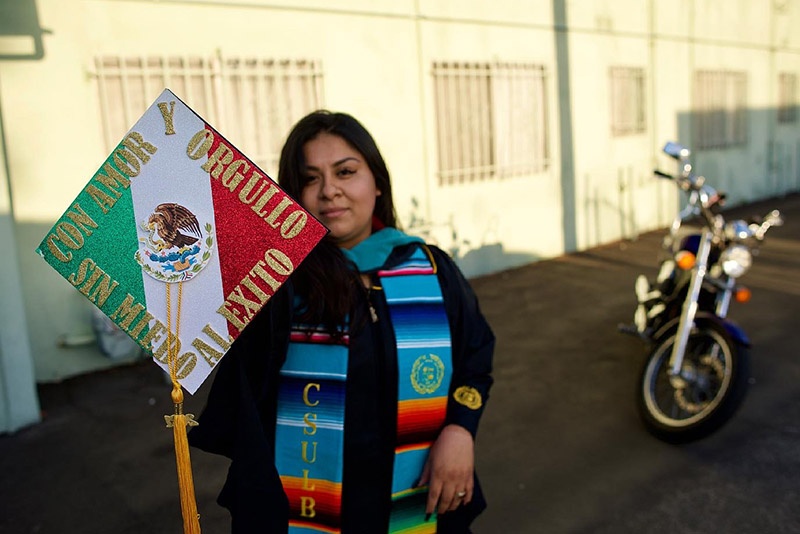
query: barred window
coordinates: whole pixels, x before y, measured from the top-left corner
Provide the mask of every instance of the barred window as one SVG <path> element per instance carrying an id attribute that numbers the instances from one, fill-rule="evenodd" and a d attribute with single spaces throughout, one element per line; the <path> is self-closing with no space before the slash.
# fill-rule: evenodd
<path id="1" fill-rule="evenodd" d="M 797 89 L 797 76 L 792 73 L 780 73 L 778 83 L 778 108 L 777 119 L 779 123 L 793 123 L 797 122 L 797 109 L 796 105 Z"/>
<path id="2" fill-rule="evenodd" d="M 546 108 L 546 79 L 544 66 L 531 64 L 434 62 L 433 69 L 438 149 L 438 177 L 440 185 L 495 179 L 546 170 L 549 164 L 548 138 Z"/>
<path id="3" fill-rule="evenodd" d="M 106 149 L 109 153 L 164 88 L 171 90 L 267 173 L 276 178 L 280 149 L 292 125 L 308 112 L 322 107 L 322 73 L 320 62 L 308 60 L 281 60 L 229 57 L 127 57 L 105 56 L 94 59 Z"/>
<path id="4" fill-rule="evenodd" d="M 611 106 L 611 131 L 613 136 L 623 136 L 644 133 L 646 129 L 645 82 L 644 68 L 611 67 L 609 71 Z"/>
<path id="5" fill-rule="evenodd" d="M 697 71 L 695 78 L 695 101 L 693 114 L 694 144 L 699 149 L 724 148 L 747 144 L 747 73 L 726 71 Z"/>

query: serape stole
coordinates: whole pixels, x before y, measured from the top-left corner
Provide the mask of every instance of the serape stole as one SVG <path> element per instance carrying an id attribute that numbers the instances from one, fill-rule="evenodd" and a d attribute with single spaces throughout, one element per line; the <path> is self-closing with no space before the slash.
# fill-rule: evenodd
<path id="1" fill-rule="evenodd" d="M 410 258 L 397 267 L 377 272 L 386 297 L 397 346 L 398 384 L 397 435 L 392 484 L 392 509 L 388 533 L 427 534 L 436 532 L 436 520 L 424 521 L 428 487 L 416 488 L 431 445 L 444 423 L 452 369 L 449 325 L 434 265 L 419 247 Z M 289 533 L 341 533 L 341 500 L 343 461 L 345 391 L 349 336 L 345 335 L 337 341 L 320 328 L 295 325 L 292 331 L 286 360 L 280 372 L 276 434 L 276 465 L 290 504 Z"/>
<path id="2" fill-rule="evenodd" d="M 378 275 L 386 297 L 397 344 L 398 387 L 397 434 L 392 486 L 392 508 L 389 533 L 427 534 L 436 532 L 436 520 L 424 521 L 428 487 L 416 487 L 427 458 L 429 449 L 444 424 L 452 372 L 451 338 L 448 321 L 434 264 L 422 248 L 416 248 L 414 253 L 408 260 L 392 269 L 379 271 Z"/>
<path id="3" fill-rule="evenodd" d="M 341 533 L 340 523 L 342 482 L 344 409 L 349 337 L 346 333 L 338 339 L 334 339 L 320 327 L 293 325 L 286 360 L 280 372 L 276 429 L 275 463 L 290 505 L 289 530 L 290 534 L 309 533 Z"/>

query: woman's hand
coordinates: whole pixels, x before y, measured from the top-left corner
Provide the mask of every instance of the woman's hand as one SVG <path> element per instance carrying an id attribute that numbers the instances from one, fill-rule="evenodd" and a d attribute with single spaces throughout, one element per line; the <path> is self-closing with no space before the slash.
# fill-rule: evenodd
<path id="1" fill-rule="evenodd" d="M 473 496 L 474 480 L 474 442 L 470 433 L 464 428 L 458 425 L 451 424 L 444 427 L 430 449 L 428 458 L 424 467 L 418 486 L 428 485 L 429 489 L 426 512 L 429 515 L 436 511 L 440 514 L 454 510 L 459 506 L 470 502 Z"/>

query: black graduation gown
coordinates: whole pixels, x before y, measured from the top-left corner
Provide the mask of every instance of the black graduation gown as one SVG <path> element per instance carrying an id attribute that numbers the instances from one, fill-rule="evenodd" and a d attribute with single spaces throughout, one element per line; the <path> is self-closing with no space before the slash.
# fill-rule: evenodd
<path id="1" fill-rule="evenodd" d="M 220 363 L 198 426 L 189 433 L 189 444 L 205 451 L 226 456 L 232 460 L 226 482 L 217 501 L 232 512 L 232 533 L 278 533 L 287 531 L 288 503 L 273 462 L 278 372 L 283 363 L 291 325 L 293 290 L 290 281 L 276 293 L 239 336 Z M 346 392 L 342 516 L 344 533 L 387 532 L 396 426 L 397 392 L 396 347 L 383 292 L 374 291 L 360 295 L 353 308 Z M 438 248 L 429 246 L 436 264 L 452 338 L 453 372 L 445 424 L 459 424 L 475 435 L 492 383 L 491 376 L 494 336 L 467 281 L 449 256 Z M 472 503 L 439 517 L 439 532 L 464 533 L 472 521 L 487 505 L 476 478 Z M 473 409 L 456 401 L 452 394 L 460 386 L 470 386 L 480 393 L 483 401 L 481 408 Z M 403 261 L 418 244 L 397 247 L 382 267 L 390 267 Z M 369 320 L 369 302 L 380 319 L 374 323 Z"/>

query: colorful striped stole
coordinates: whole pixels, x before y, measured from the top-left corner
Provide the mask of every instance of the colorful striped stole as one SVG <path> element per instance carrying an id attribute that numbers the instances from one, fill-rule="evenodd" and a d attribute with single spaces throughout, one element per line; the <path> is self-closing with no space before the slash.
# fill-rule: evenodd
<path id="1" fill-rule="evenodd" d="M 432 443 L 444 423 L 452 369 L 449 325 L 434 265 L 422 249 L 418 247 L 410 258 L 396 267 L 377 272 L 386 298 L 397 344 L 398 386 L 397 435 L 392 484 L 392 508 L 388 533 L 424 534 L 436 532 L 436 520 L 424 521 L 428 487 L 416 487 Z M 345 390 L 349 336 L 334 340 L 320 328 L 295 325 L 292 331 L 286 360 L 280 372 L 276 434 L 276 465 L 290 504 L 289 532 L 293 534 L 318 532 L 337 533 L 341 531 L 341 500 L 343 461 Z"/>
<path id="2" fill-rule="evenodd" d="M 392 269 L 379 271 L 378 275 L 387 300 L 397 345 L 398 383 L 397 436 L 392 486 L 392 509 L 389 528 L 389 533 L 426 534 L 436 532 L 436 520 L 425 521 L 428 487 L 416 487 L 427 458 L 429 449 L 445 421 L 448 395 L 452 371 L 451 341 L 449 326 L 433 261 L 424 252 L 428 249 L 418 248 L 408 260 Z"/>
<path id="3" fill-rule="evenodd" d="M 349 335 L 345 334 L 337 341 L 319 327 L 293 325 L 286 360 L 280 371 L 276 428 L 275 463 L 290 505 L 289 530 L 290 534 L 309 533 L 340 533 L 343 449 L 343 430 Z"/>

